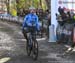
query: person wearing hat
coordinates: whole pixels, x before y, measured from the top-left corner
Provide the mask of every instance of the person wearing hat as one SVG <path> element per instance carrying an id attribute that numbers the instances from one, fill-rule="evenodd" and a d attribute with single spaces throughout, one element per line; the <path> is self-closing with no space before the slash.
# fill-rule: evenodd
<path id="1" fill-rule="evenodd" d="M 35 24 L 36 31 L 40 31 L 40 28 L 38 16 L 36 14 L 36 9 L 34 7 L 30 7 L 29 9 L 30 13 L 24 17 L 24 20 L 22 26 L 22 30 L 23 34 L 26 39 L 27 40 L 28 40 L 27 35 L 28 31 L 29 33 L 29 29 L 32 25 L 33 20 L 34 21 L 36 25 Z"/>

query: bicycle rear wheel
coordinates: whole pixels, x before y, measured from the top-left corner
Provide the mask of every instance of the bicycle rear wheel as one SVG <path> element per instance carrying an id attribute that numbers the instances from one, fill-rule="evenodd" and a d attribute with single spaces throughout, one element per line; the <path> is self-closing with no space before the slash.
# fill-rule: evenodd
<path id="1" fill-rule="evenodd" d="M 36 60 L 37 60 L 38 56 L 38 42 L 36 41 L 34 42 L 33 43 L 33 59 Z"/>

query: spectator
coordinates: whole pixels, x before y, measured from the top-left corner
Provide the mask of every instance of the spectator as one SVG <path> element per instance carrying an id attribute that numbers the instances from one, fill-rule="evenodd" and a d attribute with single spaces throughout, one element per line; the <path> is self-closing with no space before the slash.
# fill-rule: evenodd
<path id="1" fill-rule="evenodd" d="M 61 27 L 63 25 L 62 21 L 63 23 L 62 17 L 61 19 L 61 15 L 58 15 L 56 12 L 56 19 Z"/>
<path id="2" fill-rule="evenodd" d="M 46 35 L 47 33 L 47 38 L 49 38 L 49 27 L 51 24 L 51 15 L 49 10 L 50 9 L 46 10 L 46 14 L 47 20 L 47 30 Z"/>
<path id="3" fill-rule="evenodd" d="M 61 6 L 59 6 L 58 11 L 60 14 L 64 13 L 64 8 L 61 8 Z"/>

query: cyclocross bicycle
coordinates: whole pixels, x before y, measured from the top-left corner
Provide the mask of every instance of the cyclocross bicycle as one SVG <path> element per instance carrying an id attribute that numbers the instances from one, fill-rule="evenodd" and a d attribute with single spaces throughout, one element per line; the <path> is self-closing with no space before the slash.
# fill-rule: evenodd
<path id="1" fill-rule="evenodd" d="M 29 29 L 29 32 L 27 33 L 28 41 L 26 44 L 27 55 L 30 56 L 31 55 L 31 51 L 32 53 L 33 59 L 36 60 L 37 60 L 38 54 L 38 43 L 36 39 L 36 33 L 35 28 L 32 23 L 32 27 L 27 28 Z"/>

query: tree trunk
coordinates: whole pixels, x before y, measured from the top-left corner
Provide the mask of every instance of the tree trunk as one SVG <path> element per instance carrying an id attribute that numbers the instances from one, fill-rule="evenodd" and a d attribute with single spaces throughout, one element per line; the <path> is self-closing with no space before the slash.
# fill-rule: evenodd
<path id="1" fill-rule="evenodd" d="M 40 0 L 40 6 L 42 9 L 42 0 Z"/>
<path id="2" fill-rule="evenodd" d="M 45 0 L 49 9 L 51 9 L 50 3 L 51 5 L 51 0 Z"/>
<path id="3" fill-rule="evenodd" d="M 6 0 L 7 10 L 8 15 L 10 12 L 9 13 L 10 7 L 10 0 Z"/>

